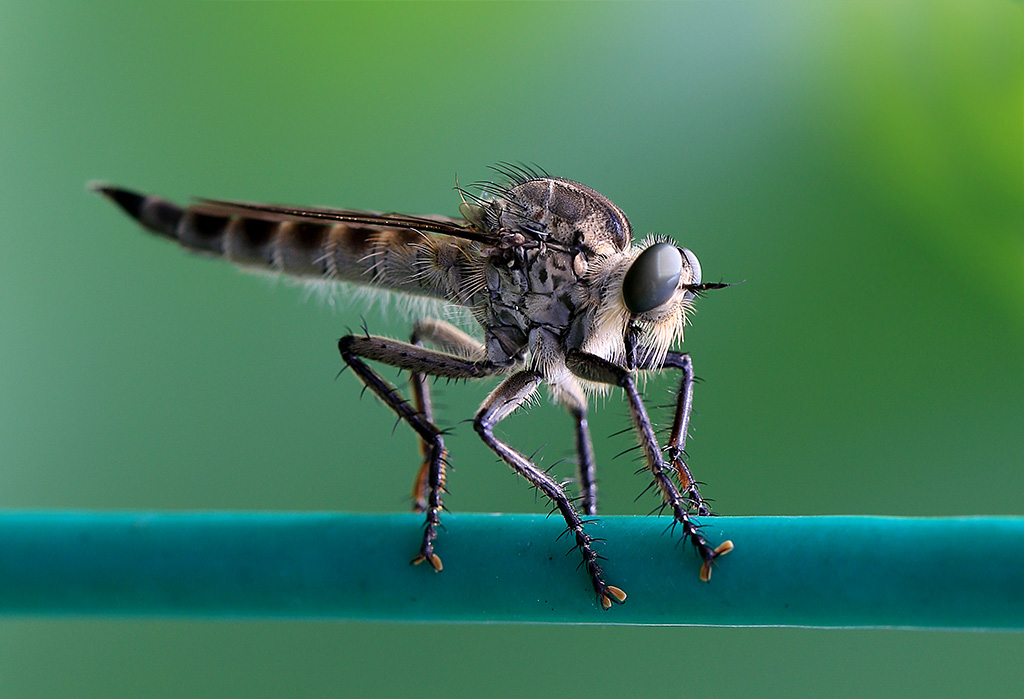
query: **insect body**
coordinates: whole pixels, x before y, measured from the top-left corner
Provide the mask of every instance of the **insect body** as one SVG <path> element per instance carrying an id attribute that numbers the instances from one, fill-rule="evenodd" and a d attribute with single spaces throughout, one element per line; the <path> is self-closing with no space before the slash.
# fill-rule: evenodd
<path id="1" fill-rule="evenodd" d="M 602 607 L 625 600 L 625 592 L 605 582 L 598 556 L 581 516 L 597 512 L 593 449 L 587 421 L 588 393 L 618 387 L 624 391 L 652 483 L 702 560 L 701 579 L 709 579 L 713 559 L 733 549 L 729 540 L 712 548 L 690 516 L 711 514 L 683 457 L 692 398 L 693 372 L 689 355 L 674 351 L 697 293 L 726 285 L 703 283 L 696 255 L 666 240 L 651 237 L 636 246 L 626 214 L 605 197 L 586 186 L 525 168 L 502 166 L 505 184 L 483 183 L 480 197 L 463 190 L 462 218 L 422 217 L 320 208 L 300 208 L 203 199 L 185 208 L 158 198 L 106 185 L 93 186 L 145 227 L 192 250 L 222 256 L 240 265 L 280 271 L 292 276 L 361 284 L 431 298 L 468 309 L 482 330 L 483 342 L 438 319 L 418 320 L 408 343 L 371 335 L 349 335 L 338 340 L 341 357 L 354 374 L 419 435 L 423 460 L 413 489 L 415 508 L 425 513 L 426 525 L 415 564 L 426 561 L 437 571 L 443 566 L 434 548 L 445 486 L 446 451 L 442 432 L 434 425 L 427 377 L 470 378 L 503 377 L 475 414 L 474 429 L 497 455 L 544 494 L 564 518 Z M 556 480 L 494 434 L 495 425 L 530 400 L 543 383 L 574 418 L 579 465 L 579 507 Z M 678 369 L 682 375 L 673 426 L 664 450 L 656 437 L 637 387 L 637 373 Z M 367 364 L 367 360 L 394 366 L 411 373 L 411 403 Z"/>

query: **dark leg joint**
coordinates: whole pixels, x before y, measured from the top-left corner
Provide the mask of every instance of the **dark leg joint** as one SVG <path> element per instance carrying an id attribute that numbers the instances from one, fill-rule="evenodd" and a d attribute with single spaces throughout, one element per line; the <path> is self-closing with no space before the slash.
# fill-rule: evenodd
<path id="1" fill-rule="evenodd" d="M 632 375 L 625 368 L 603 358 L 587 354 L 577 350 L 570 350 L 566 356 L 566 365 L 574 375 L 595 382 L 624 387 L 632 382 Z"/>

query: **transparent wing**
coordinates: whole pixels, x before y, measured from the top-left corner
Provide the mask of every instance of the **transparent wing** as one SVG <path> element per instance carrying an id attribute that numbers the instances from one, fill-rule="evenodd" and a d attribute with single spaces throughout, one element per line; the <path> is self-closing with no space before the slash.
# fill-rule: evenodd
<path id="1" fill-rule="evenodd" d="M 496 236 L 476 230 L 464 220 L 441 216 L 416 216 L 392 213 L 383 213 L 322 207 L 303 207 L 255 203 L 205 198 L 197 198 L 197 208 L 205 213 L 224 215 L 260 215 L 273 218 L 325 222 L 333 221 L 363 225 L 405 229 L 442 234 L 489 244 L 497 240 Z"/>

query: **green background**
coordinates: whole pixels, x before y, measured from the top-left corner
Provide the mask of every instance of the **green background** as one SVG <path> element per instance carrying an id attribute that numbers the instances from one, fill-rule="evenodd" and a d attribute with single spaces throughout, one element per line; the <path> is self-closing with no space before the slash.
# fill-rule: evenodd
<path id="1" fill-rule="evenodd" d="M 331 307 L 295 287 L 190 256 L 145 235 L 83 186 L 96 177 L 181 199 L 189 194 L 452 215 L 458 202 L 451 185 L 490 177 L 488 163 L 522 160 L 595 187 L 627 211 L 637 232 L 665 232 L 700 255 L 706 279 L 747 282 L 703 299 L 685 342 L 704 381 L 698 386 L 690 464 L 720 512 L 731 514 L 1021 514 L 1024 490 L 1024 15 L 1020 3 L 708 3 L 681 4 L 135 5 L 0 3 L 0 506 L 14 509 L 226 509 L 396 511 L 405 509 L 418 455 L 412 438 L 346 375 L 337 380 L 336 338 L 365 319 L 373 332 L 405 337 L 409 318 L 342 297 Z M 1024 681 L 1021 635 L 938 632 L 388 625 L 352 623 L 49 618 L 0 620 L 0 694 L 7 696 L 222 696 L 263 694 L 638 695 L 699 692 L 726 695 L 1012 695 Z M 439 388 L 443 423 L 454 425 L 449 507 L 457 511 L 544 511 L 530 490 L 487 452 L 466 423 L 488 386 Z M 624 403 L 612 395 L 592 417 L 604 513 L 646 513 L 655 505 L 629 459 L 611 457 L 631 445 Z M 503 435 L 547 465 L 572 453 L 569 418 L 545 404 L 502 425 Z M 653 406 L 672 384 L 661 379 L 647 386 Z"/>

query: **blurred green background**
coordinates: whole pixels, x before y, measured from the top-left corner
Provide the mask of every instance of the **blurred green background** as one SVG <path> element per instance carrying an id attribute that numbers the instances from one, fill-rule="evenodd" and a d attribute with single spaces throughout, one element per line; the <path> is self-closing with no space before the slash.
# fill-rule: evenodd
<path id="1" fill-rule="evenodd" d="M 317 303 L 300 288 L 247 275 L 148 237 L 83 186 L 98 177 L 180 199 L 192 195 L 453 214 L 459 201 L 451 185 L 491 177 L 486 165 L 503 160 L 532 162 L 605 193 L 629 214 L 636 230 L 668 233 L 700 255 L 706 278 L 747 282 L 703 299 L 686 340 L 700 375 L 690 463 L 722 514 L 1022 514 L 1024 489 L 1024 15 L 1020 3 L 834 3 L 242 5 L 0 4 L 0 15 L 0 506 L 5 508 L 220 509 L 392 511 L 405 509 L 418 454 L 410 433 L 391 432 L 392 416 L 339 371 L 335 339 L 365 318 L 372 331 L 405 337 L 409 319 L 359 305 Z M 243 696 L 257 694 L 612 695 L 696 692 L 726 695 L 1013 695 L 1024 680 L 1021 635 L 936 632 L 386 625 L 352 623 L 48 618 L 0 620 L 0 693 L 4 696 Z M 488 452 L 465 423 L 488 386 L 439 388 L 444 423 L 456 425 L 448 506 L 455 511 L 543 511 L 532 493 Z M 647 513 L 655 504 L 628 458 L 610 458 L 630 445 L 624 404 L 614 395 L 593 416 L 604 513 Z M 560 409 L 546 405 L 502 425 L 509 440 L 549 463 L 571 454 L 570 422 Z M 673 386 L 663 379 L 648 385 L 653 404 Z"/>

